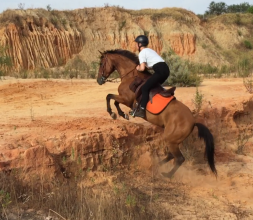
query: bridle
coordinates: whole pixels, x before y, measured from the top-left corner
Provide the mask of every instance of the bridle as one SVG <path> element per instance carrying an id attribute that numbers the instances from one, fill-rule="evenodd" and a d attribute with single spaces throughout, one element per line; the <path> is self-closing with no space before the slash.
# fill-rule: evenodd
<path id="1" fill-rule="evenodd" d="M 107 59 L 107 55 L 106 53 L 103 64 L 102 65 L 102 72 L 101 77 L 102 81 L 106 82 L 104 81 L 106 81 L 108 77 L 105 77 L 104 74 L 104 69 Z"/>
<path id="2" fill-rule="evenodd" d="M 106 53 L 103 64 L 102 65 L 102 72 L 101 77 L 102 81 L 107 82 L 112 82 L 112 81 L 117 79 L 119 77 L 114 78 L 111 80 L 106 79 L 109 77 L 104 76 L 105 72 L 104 71 L 107 61 L 107 55 Z M 131 70 L 119 78 L 121 78 L 121 80 L 125 77 L 130 73 L 134 71 L 136 68 L 135 66 L 135 68 Z M 118 71 L 119 70 L 115 69 L 115 66 L 113 71 L 116 70 Z"/>

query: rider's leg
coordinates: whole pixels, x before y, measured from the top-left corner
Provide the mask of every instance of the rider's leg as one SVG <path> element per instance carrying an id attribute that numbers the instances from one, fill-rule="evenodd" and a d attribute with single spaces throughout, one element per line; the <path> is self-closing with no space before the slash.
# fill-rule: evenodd
<path id="1" fill-rule="evenodd" d="M 142 98 L 140 103 L 140 107 L 143 109 L 145 109 L 148 101 L 149 101 L 149 91 L 162 80 L 163 76 L 158 73 L 154 73 L 146 82 L 142 87 Z"/>
<path id="2" fill-rule="evenodd" d="M 168 77 L 170 73 L 170 71 L 168 66 L 165 62 L 161 62 L 154 65 L 153 68 L 155 72 L 147 81 L 143 86 L 142 89 L 142 99 L 140 104 L 141 108 L 145 109 L 148 101 L 149 101 L 149 92 L 155 85 L 164 83 L 165 81 Z"/>
<path id="3" fill-rule="evenodd" d="M 149 92 L 155 85 L 159 84 L 159 82 L 163 80 L 163 76 L 162 75 L 158 73 L 154 73 L 146 82 L 142 87 L 142 98 L 140 103 L 140 107 L 138 111 L 133 115 L 137 117 L 145 118 L 145 112 L 146 106 L 149 100 Z"/>
<path id="4" fill-rule="evenodd" d="M 154 65 L 153 68 L 155 72 L 146 82 L 143 86 L 142 89 L 142 97 L 139 110 L 135 114 L 136 117 L 140 117 L 145 118 L 145 112 L 146 106 L 149 100 L 149 92 L 155 85 L 164 83 L 165 81 L 168 77 L 170 73 L 169 67 L 168 67 L 166 63 L 162 62 Z"/>

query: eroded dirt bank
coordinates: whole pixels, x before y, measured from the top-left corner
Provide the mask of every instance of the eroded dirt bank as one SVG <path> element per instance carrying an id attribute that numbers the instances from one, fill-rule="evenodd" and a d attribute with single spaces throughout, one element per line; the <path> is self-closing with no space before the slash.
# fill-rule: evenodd
<path id="1" fill-rule="evenodd" d="M 105 98 L 108 93 L 116 93 L 118 83 L 106 84 L 99 87 L 94 80 L 24 80 L 8 79 L 0 82 L 0 104 L 1 108 L 0 131 L 0 168 L 6 172 L 20 168 L 24 176 L 24 180 L 29 182 L 31 175 L 41 172 L 49 178 L 54 178 L 71 181 L 75 179 L 80 173 L 85 174 L 82 180 L 83 184 L 99 191 L 105 187 L 117 187 L 121 189 L 123 182 L 138 195 L 143 195 L 146 201 L 151 201 L 154 206 L 162 210 L 164 219 L 249 219 L 253 218 L 251 210 L 253 206 L 253 176 L 252 172 L 253 166 L 252 152 L 253 141 L 252 137 L 253 103 L 252 97 L 246 92 L 241 79 L 231 79 L 205 80 L 203 84 L 199 89 L 204 96 L 203 110 L 197 120 L 207 125 L 215 137 L 216 149 L 216 162 L 219 175 L 217 179 L 211 174 L 203 157 L 204 152 L 203 141 L 197 140 L 197 130 L 181 145 L 186 161 L 172 180 L 163 179 L 158 172 L 170 170 L 171 163 L 156 170 L 150 166 L 165 155 L 166 144 L 159 142 L 162 130 L 140 119 L 131 118 L 129 122 L 122 119 L 112 120 L 106 111 Z M 193 101 L 196 88 L 177 88 L 176 97 L 194 111 Z M 128 112 L 127 107 L 122 107 L 123 111 Z"/>

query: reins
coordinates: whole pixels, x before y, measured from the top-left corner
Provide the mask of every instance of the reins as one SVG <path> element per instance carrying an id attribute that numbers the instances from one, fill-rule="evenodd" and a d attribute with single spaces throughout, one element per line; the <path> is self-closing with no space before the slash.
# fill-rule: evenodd
<path id="1" fill-rule="evenodd" d="M 136 68 L 135 66 L 135 68 L 131 70 L 125 74 L 121 77 L 120 76 L 121 80 L 130 73 L 134 71 Z M 117 77 L 109 80 L 107 78 L 106 82 L 112 82 L 120 77 Z"/>

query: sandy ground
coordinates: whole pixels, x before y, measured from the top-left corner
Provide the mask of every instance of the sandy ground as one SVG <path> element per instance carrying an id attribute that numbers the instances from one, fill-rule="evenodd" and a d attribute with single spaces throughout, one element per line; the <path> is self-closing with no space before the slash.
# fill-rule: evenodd
<path id="1" fill-rule="evenodd" d="M 118 125 L 124 125 L 128 123 L 140 124 L 149 127 L 149 123 L 139 119 L 130 118 L 129 122 L 121 118 L 113 121 L 106 111 L 106 105 L 105 98 L 108 93 L 117 93 L 118 83 L 107 83 L 100 87 L 95 80 L 27 80 L 7 78 L 8 79 L 0 81 L 0 104 L 1 108 L 0 127 L 0 162 L 13 160 L 22 151 L 31 146 L 19 145 L 19 140 L 25 140 L 33 145 L 33 141 L 38 138 L 49 138 L 67 133 L 73 136 L 77 133 L 88 131 L 106 130 Z M 151 188 L 153 194 L 159 194 L 157 201 L 164 209 L 171 213 L 172 219 L 253 219 L 253 159 L 251 154 L 241 155 L 234 155 L 232 159 L 217 160 L 217 167 L 219 174 L 217 179 L 210 174 L 206 164 L 195 164 L 187 162 L 181 167 L 172 180 L 166 180 L 155 177 L 147 169 L 151 160 L 148 152 L 140 156 L 140 172 L 137 176 L 133 173 L 128 173 L 137 180 L 131 184 L 142 192 L 149 193 Z M 205 99 L 205 108 L 224 107 L 228 109 L 247 102 L 251 96 L 246 92 L 241 79 L 208 79 L 199 88 Z M 177 88 L 175 96 L 190 108 L 194 109 L 193 100 L 196 88 Z M 160 167 L 160 171 L 168 170 L 171 164 Z M 248 148 L 253 147 L 252 138 L 247 143 Z M 122 110 L 128 113 L 129 109 L 122 105 Z M 203 173 L 199 172 L 200 168 L 207 171 Z M 112 102 L 112 109 L 116 112 Z M 175 194 L 172 189 L 176 190 Z"/>

